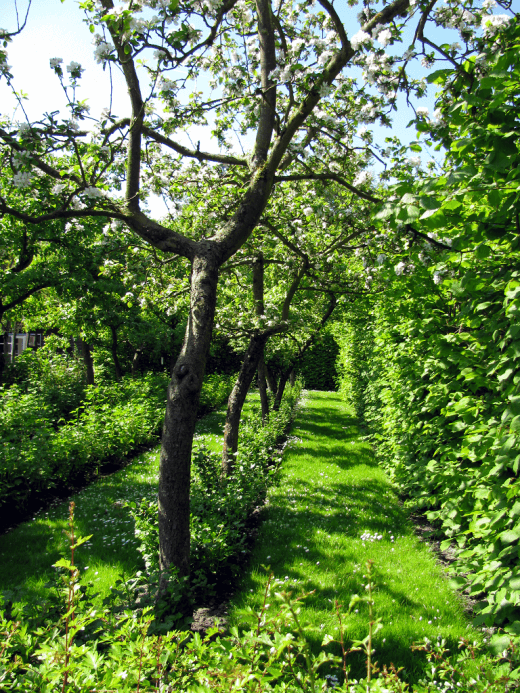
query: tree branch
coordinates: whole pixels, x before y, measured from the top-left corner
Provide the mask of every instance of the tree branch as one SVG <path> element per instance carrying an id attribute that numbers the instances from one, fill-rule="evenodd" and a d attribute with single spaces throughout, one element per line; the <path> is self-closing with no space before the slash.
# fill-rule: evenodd
<path id="1" fill-rule="evenodd" d="M 255 170 L 265 163 L 276 121 L 276 84 L 269 76 L 276 66 L 276 53 L 272 12 L 270 0 L 256 0 L 256 5 L 258 16 L 258 32 L 260 43 L 261 89 L 261 100 L 259 119 L 254 151 L 252 158 L 252 169 Z"/>
<path id="2" fill-rule="evenodd" d="M 357 196 L 361 198 L 376 204 L 382 202 L 382 200 L 360 190 L 354 186 L 348 183 L 341 177 L 334 173 L 320 174 L 313 174 L 309 173 L 307 174 L 299 174 L 276 176 L 274 177 L 275 182 L 307 180 L 331 180 L 336 182 L 346 188 Z"/>
<path id="3" fill-rule="evenodd" d="M 189 149 L 177 143 L 146 126 L 143 126 L 142 131 L 146 136 L 186 157 L 194 158 L 200 161 L 213 161 L 213 162 L 247 167 L 248 165 L 246 160 L 237 157 L 225 155 L 208 153 Z M 127 120 L 129 124 L 129 119 L 125 119 Z"/>

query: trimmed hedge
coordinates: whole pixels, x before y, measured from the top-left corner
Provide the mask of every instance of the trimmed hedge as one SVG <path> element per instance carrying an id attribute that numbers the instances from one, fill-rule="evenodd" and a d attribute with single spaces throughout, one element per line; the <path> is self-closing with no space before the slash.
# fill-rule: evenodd
<path id="1" fill-rule="evenodd" d="M 168 374 L 151 373 L 138 378 L 125 377 L 121 383 L 110 383 L 86 388 L 84 400 L 73 420 L 57 422 L 53 417 L 54 408 L 47 404 L 40 393 L 22 393 L 15 385 L 2 393 L 0 413 L 0 508 L 5 505 L 21 510 L 26 507 L 30 499 L 56 488 L 68 485 L 96 473 L 99 466 L 112 457 L 123 458 L 141 445 L 157 443 L 164 416 Z M 205 378 L 198 411 L 202 415 L 225 402 L 233 386 L 234 376 L 209 375 Z"/>

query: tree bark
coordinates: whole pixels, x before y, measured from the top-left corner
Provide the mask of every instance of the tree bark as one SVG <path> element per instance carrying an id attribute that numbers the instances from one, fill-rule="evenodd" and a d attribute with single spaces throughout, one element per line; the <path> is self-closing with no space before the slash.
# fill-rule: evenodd
<path id="1" fill-rule="evenodd" d="M 237 380 L 229 398 L 224 431 L 224 438 L 222 460 L 222 476 L 228 476 L 233 470 L 238 444 L 238 438 L 241 414 L 244 402 L 256 372 L 268 335 L 264 333 L 260 335 L 253 335 L 250 339 L 249 345 Z"/>
<path id="2" fill-rule="evenodd" d="M 258 375 L 258 387 L 260 396 L 262 421 L 265 426 L 269 419 L 269 400 L 267 392 L 266 369 L 264 355 L 263 351 L 259 360 L 257 373 Z"/>
<path id="3" fill-rule="evenodd" d="M 267 385 L 269 390 L 274 397 L 277 391 L 277 385 L 276 378 L 267 364 L 265 364 L 265 372 Z"/>
<path id="4" fill-rule="evenodd" d="M 141 354 L 141 350 L 142 349 L 139 348 L 135 349 L 134 354 L 132 359 L 131 370 L 131 374 L 133 378 L 134 378 L 137 372 L 137 368 L 139 359 Z"/>
<path id="5" fill-rule="evenodd" d="M 168 389 L 166 410 L 161 447 L 158 496 L 161 585 L 160 592 L 164 592 L 168 583 L 168 570 L 174 565 L 180 578 L 190 576 L 190 481 L 192 444 L 196 421 L 198 405 L 213 326 L 216 302 L 219 261 L 216 252 L 209 247 L 195 256 L 192 262 L 190 311 L 183 346 L 173 370 Z"/>
<path id="6" fill-rule="evenodd" d="M 87 343 L 80 337 L 77 339 L 80 352 L 84 361 L 86 369 L 87 385 L 95 385 L 95 377 L 91 346 Z"/>
<path id="7" fill-rule="evenodd" d="M 115 376 L 117 381 L 121 381 L 122 377 L 122 371 L 120 363 L 117 352 L 118 343 L 117 330 L 116 326 L 110 325 L 111 334 L 112 338 L 111 345 L 111 350 L 115 371 Z"/>
<path id="8" fill-rule="evenodd" d="M 278 411 L 281 403 L 286 384 L 290 374 L 290 369 L 286 369 L 280 376 L 273 406 L 273 411 Z"/>
<path id="9" fill-rule="evenodd" d="M 16 355 L 17 339 L 18 327 L 18 323 L 15 319 L 13 327 L 12 350 L 11 351 L 10 360 L 11 364 L 14 364 Z"/>

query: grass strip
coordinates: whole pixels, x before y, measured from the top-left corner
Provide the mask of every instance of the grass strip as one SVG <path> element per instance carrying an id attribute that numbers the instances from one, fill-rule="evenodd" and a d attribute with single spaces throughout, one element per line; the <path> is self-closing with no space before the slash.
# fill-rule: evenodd
<path id="1" fill-rule="evenodd" d="M 411 682 L 419 679 L 426 666 L 425 653 L 410 650 L 412 643 L 428 637 L 432 641 L 445 638 L 451 651 L 456 652 L 459 638 L 482 642 L 483 635 L 469 624 L 460 595 L 455 592 L 428 545 L 419 540 L 409 519 L 383 470 L 377 466 L 369 445 L 360 436 L 350 410 L 337 393 L 308 392 L 295 424 L 286 451 L 280 484 L 269 491 L 269 504 L 252 557 L 251 568 L 244 578 L 230 608 L 230 624 L 248 628 L 254 623 L 251 610 L 258 612 L 262 606 L 269 569 L 280 582 L 277 589 L 292 590 L 294 594 L 313 592 L 302 604 L 301 620 L 313 651 L 318 653 L 325 635 L 338 636 L 338 624 L 334 609 L 336 599 L 346 611 L 353 594 L 365 594 L 366 564 L 369 559 L 374 561 L 376 618 L 382 618 L 383 628 L 376 636 L 374 661 L 406 668 L 402 677 Z M 368 608 L 361 602 L 346 620 L 346 635 L 351 640 L 362 640 L 368 634 Z M 358 652 L 350 656 L 353 677 L 366 676 L 365 661 Z"/>

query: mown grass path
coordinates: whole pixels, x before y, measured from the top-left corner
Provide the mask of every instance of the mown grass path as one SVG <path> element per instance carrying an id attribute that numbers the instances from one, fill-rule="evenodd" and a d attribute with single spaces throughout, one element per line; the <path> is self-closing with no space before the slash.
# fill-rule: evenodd
<path id="1" fill-rule="evenodd" d="M 362 440 L 350 411 L 337 393 L 308 392 L 293 429 L 284 460 L 280 484 L 270 491 L 266 519 L 262 524 L 249 571 L 233 601 L 230 617 L 233 624 L 251 623 L 250 607 L 258 611 L 262 604 L 267 576 L 266 565 L 283 584 L 278 589 L 292 590 L 295 595 L 314 591 L 303 603 L 301 617 L 314 648 L 317 652 L 326 633 L 338 637 L 338 625 L 333 603 L 337 599 L 346 612 L 352 595 L 365 593 L 367 560 L 373 559 L 376 578 L 376 617 L 383 619 L 383 628 L 375 638 L 375 658 L 380 663 L 406 667 L 408 680 L 417 679 L 425 665 L 424 654 L 410 651 L 412 643 L 427 637 L 431 640 L 445 637 L 452 652 L 456 651 L 458 639 L 464 637 L 480 641 L 482 636 L 469 625 L 460 596 L 451 589 L 445 574 L 428 545 L 419 540 L 386 475 L 377 465 L 368 444 Z M 368 634 L 368 609 L 362 603 L 345 621 L 347 638 L 362 639 Z M 353 675 L 363 675 L 363 658 L 358 654 L 352 654 Z M 270 600 L 272 610 L 277 608 L 274 600 Z"/>

